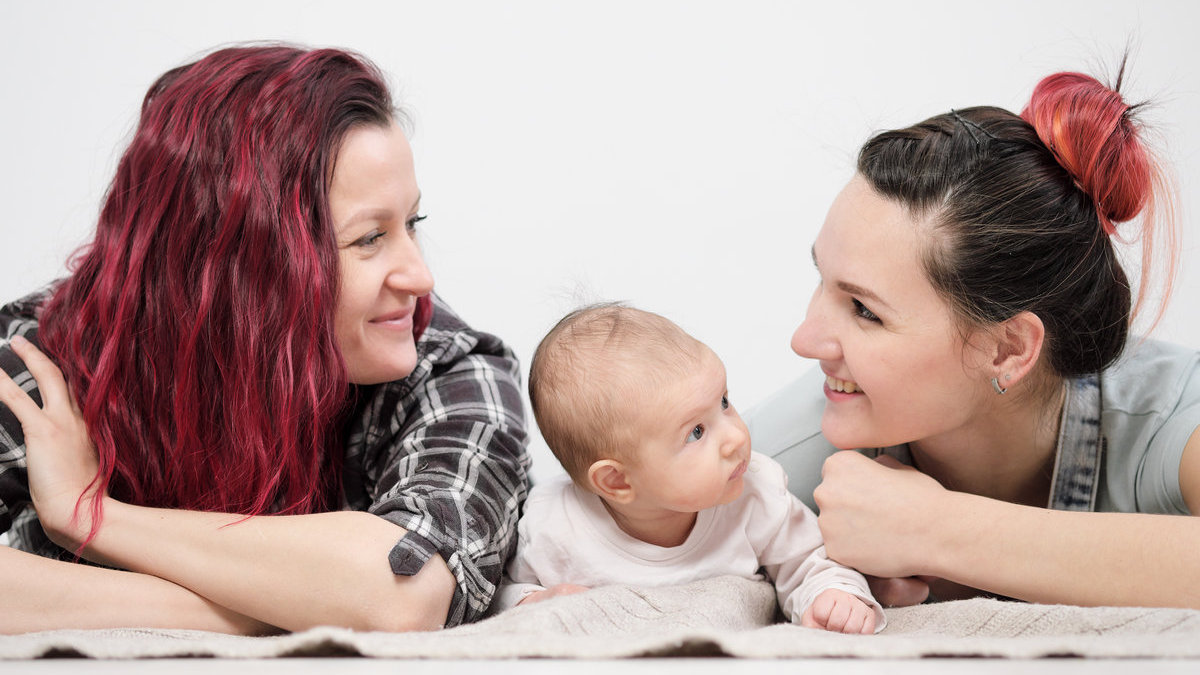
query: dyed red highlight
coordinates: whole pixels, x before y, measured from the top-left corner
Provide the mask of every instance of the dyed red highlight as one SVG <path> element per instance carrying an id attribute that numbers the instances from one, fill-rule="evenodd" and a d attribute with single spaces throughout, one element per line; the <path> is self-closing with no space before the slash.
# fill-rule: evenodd
<path id="1" fill-rule="evenodd" d="M 1166 257 L 1158 266 L 1165 280 L 1159 308 L 1151 327 L 1160 319 L 1169 298 L 1176 268 L 1179 245 L 1178 225 L 1173 204 L 1173 191 L 1161 168 L 1147 150 L 1132 114 L 1134 108 L 1125 103 L 1120 93 L 1120 75 L 1116 87 L 1110 87 L 1087 75 L 1073 72 L 1064 72 L 1048 76 L 1039 82 L 1021 116 L 1034 127 L 1039 137 L 1081 188 L 1095 203 L 1100 224 L 1108 235 L 1116 234 L 1118 225 L 1142 215 L 1141 228 L 1130 240 L 1141 238 L 1142 267 L 1133 314 L 1139 315 L 1151 287 L 1150 276 L 1154 269 L 1156 239 Z"/>
<path id="2" fill-rule="evenodd" d="M 392 104 L 382 77 L 372 64 L 346 51 L 267 46 L 225 49 L 164 74 L 147 92 L 136 134 L 121 159 L 103 207 L 93 242 L 72 257 L 73 275 L 54 293 L 41 318 L 40 341 L 64 372 L 78 398 L 100 460 L 99 482 L 116 498 L 133 504 L 245 514 L 314 512 L 336 507 L 340 497 L 341 427 L 351 391 L 332 327 L 339 285 L 338 256 L 328 209 L 327 188 L 342 137 L 356 124 L 391 124 Z M 425 310 L 415 332 L 423 330 L 432 312 Z"/>
<path id="3" fill-rule="evenodd" d="M 1151 160 L 1143 147 L 1136 128 L 1126 113 L 1130 109 L 1119 93 L 1089 76 L 1079 73 L 1063 72 L 1046 77 L 1038 84 L 1021 116 L 1035 128 L 1038 134 L 1080 186 L 1096 203 L 1102 226 L 1109 235 L 1115 232 L 1115 223 L 1127 221 L 1137 216 L 1145 205 L 1152 191 Z"/>

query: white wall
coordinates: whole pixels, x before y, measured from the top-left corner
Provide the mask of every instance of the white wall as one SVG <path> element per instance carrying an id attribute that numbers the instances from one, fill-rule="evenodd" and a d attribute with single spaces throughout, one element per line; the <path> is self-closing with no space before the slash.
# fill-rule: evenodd
<path id="1" fill-rule="evenodd" d="M 506 337 L 526 363 L 542 333 L 580 300 L 623 299 L 669 316 L 712 346 L 727 362 L 733 399 L 743 410 L 809 366 L 787 348 L 815 280 L 808 251 L 828 204 L 850 174 L 855 151 L 873 130 L 905 125 L 955 107 L 989 103 L 1019 110 L 1039 77 L 1061 69 L 1110 73 L 1127 43 L 1134 45 L 1126 96 L 1157 102 L 1148 114 L 1179 180 L 1187 262 L 1200 262 L 1200 42 L 1196 38 L 1200 4 L 1182 1 L 842 2 L 652 2 L 264 2 L 213 0 L 183 4 L 149 1 L 0 3 L 0 205 L 0 300 L 15 297 L 61 274 L 66 254 L 87 239 L 104 189 L 135 118 L 142 94 L 156 75 L 219 43 L 272 38 L 361 50 L 387 70 L 416 120 L 414 144 L 426 212 L 425 246 L 440 290 L 471 323 Z M 1200 348 L 1200 273 L 1185 269 L 1169 314 L 1156 334 Z M 539 439 L 535 444 L 535 476 L 560 470 Z"/>

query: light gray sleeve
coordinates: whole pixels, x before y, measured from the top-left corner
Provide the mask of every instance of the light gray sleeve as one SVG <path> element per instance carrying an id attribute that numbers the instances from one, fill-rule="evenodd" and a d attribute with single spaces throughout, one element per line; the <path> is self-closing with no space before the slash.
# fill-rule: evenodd
<path id="1" fill-rule="evenodd" d="M 780 464 L 788 475 L 790 491 L 809 507 L 816 510 L 811 494 L 820 481 L 822 466 L 826 458 L 838 451 L 821 434 L 821 420 L 825 405 L 823 390 L 824 375 L 817 366 L 742 415 L 749 429 L 754 451 L 767 455 Z"/>
<path id="2" fill-rule="evenodd" d="M 1102 428 L 1106 443 L 1101 485 L 1096 510 L 1184 515 L 1189 514 L 1180 485 L 1180 463 L 1187 442 L 1200 425 L 1200 355 L 1194 350 L 1156 341 L 1134 342 L 1119 363 L 1101 376 L 1102 404 Z"/>
<path id="3" fill-rule="evenodd" d="M 1141 512 L 1191 514 L 1183 497 L 1180 479 L 1180 469 L 1183 453 L 1187 443 L 1200 426 L 1200 377 L 1196 377 L 1192 388 L 1197 389 L 1192 403 L 1175 409 L 1163 422 L 1151 440 L 1145 454 L 1137 482 L 1137 503 Z"/>

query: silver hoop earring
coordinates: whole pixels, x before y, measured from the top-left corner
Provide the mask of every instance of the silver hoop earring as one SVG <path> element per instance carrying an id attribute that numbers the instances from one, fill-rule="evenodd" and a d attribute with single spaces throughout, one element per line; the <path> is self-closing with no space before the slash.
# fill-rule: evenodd
<path id="1" fill-rule="evenodd" d="M 998 377 L 992 377 L 991 380 L 991 384 L 996 394 L 1000 395 L 1007 394 L 1008 388 L 1000 386 Z"/>

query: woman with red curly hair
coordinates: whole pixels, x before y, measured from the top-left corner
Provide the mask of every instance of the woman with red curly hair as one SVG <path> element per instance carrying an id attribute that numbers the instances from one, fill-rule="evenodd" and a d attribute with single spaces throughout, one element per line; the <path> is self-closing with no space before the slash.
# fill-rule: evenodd
<path id="1" fill-rule="evenodd" d="M 72 260 L 72 276 L 0 311 L 0 530 L 9 532 L 13 548 L 0 548 L 4 633 L 68 627 L 165 626 L 256 633 L 326 624 L 377 630 L 430 629 L 477 619 L 486 609 L 512 545 L 517 510 L 526 493 L 528 461 L 517 361 L 499 338 L 470 329 L 437 297 L 416 241 L 420 199 L 409 145 L 382 75 L 369 61 L 346 51 L 273 45 L 223 49 L 162 75 L 146 94 L 138 126 L 106 196 L 93 241 Z"/>
<path id="2" fill-rule="evenodd" d="M 1200 353 L 1128 334 L 1131 317 L 1151 294 L 1150 272 L 1165 271 L 1168 289 L 1178 246 L 1159 174 L 1129 107 L 1116 91 L 1083 74 L 1061 73 L 1042 80 L 1021 116 L 992 106 L 957 110 L 871 138 L 859 153 L 857 173 L 834 202 L 811 250 L 821 280 L 792 339 L 793 350 L 821 366 L 746 415 L 757 448 L 788 466 L 793 491 L 820 506 L 819 521 L 830 557 L 876 577 L 876 597 L 891 605 L 985 593 L 1045 603 L 1200 607 L 1200 518 L 1200 466 Z M 1143 253 L 1139 283 L 1130 284 L 1114 244 L 1139 239 Z"/>

